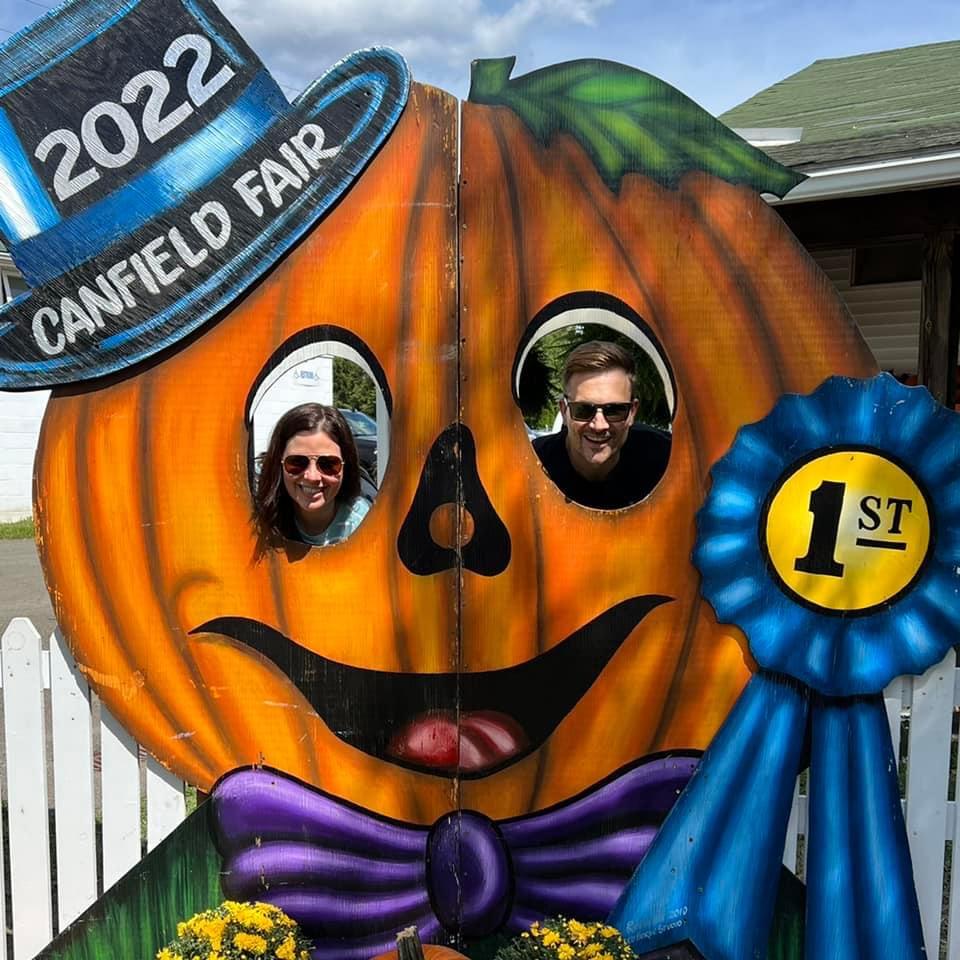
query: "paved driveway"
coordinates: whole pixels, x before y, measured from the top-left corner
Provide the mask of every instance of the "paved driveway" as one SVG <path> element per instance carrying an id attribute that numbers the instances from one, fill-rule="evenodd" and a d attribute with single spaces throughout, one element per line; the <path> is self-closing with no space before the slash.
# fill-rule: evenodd
<path id="1" fill-rule="evenodd" d="M 31 540 L 0 541 L 0 632 L 5 630 L 11 619 L 18 616 L 28 616 L 44 639 L 48 638 L 56 625 L 48 594 L 43 579 L 35 543 Z"/>

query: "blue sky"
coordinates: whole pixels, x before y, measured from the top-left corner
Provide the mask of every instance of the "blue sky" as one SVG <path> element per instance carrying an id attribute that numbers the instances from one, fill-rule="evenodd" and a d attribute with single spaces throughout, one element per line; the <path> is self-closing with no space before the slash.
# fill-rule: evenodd
<path id="1" fill-rule="evenodd" d="M 960 3 L 935 0 L 848 0 L 842 3 L 819 0 L 715 0 L 488 0 L 218 0 L 224 10 L 292 96 L 339 57 L 359 47 L 386 42 L 407 56 L 416 78 L 465 96 L 469 81 L 469 61 L 476 57 L 518 55 L 516 74 L 567 59 L 592 56 L 616 60 L 649 71 L 677 87 L 717 114 L 817 59 L 960 38 Z M 0 38 L 43 14 L 47 6 L 39 0 L 0 0 Z"/>

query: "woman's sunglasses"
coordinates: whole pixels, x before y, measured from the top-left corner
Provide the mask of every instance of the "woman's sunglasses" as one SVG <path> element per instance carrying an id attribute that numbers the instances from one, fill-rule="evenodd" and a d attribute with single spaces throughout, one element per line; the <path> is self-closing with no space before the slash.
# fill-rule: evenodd
<path id="1" fill-rule="evenodd" d="M 283 460 L 283 468 L 289 476 L 299 476 L 306 471 L 311 461 L 315 461 L 317 470 L 323 475 L 331 477 L 339 477 L 343 469 L 343 460 L 335 455 L 321 455 L 317 456 L 299 455 L 288 455 Z"/>
<path id="2" fill-rule="evenodd" d="M 605 420 L 610 423 L 624 422 L 633 408 L 633 402 L 617 402 L 597 404 L 580 401 L 565 400 L 571 417 L 575 422 L 588 422 L 594 419 L 598 410 L 603 412 Z"/>

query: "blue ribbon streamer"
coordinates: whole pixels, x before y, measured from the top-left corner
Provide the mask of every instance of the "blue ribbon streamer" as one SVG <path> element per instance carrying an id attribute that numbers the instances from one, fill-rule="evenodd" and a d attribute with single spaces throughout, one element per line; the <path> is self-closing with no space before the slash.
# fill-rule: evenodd
<path id="1" fill-rule="evenodd" d="M 955 478 L 960 455 L 960 419 L 922 388 L 907 388 L 883 373 L 866 381 L 833 376 L 808 396 L 784 395 L 764 419 L 741 428 L 731 449 L 711 469 L 712 488 L 698 516 L 698 540 L 693 559 L 702 576 L 701 591 L 721 622 L 739 626 L 761 671 L 749 682 L 610 917 L 640 954 L 689 941 L 709 960 L 763 960 L 772 922 L 793 786 L 810 724 L 810 771 L 805 956 L 811 960 L 918 960 L 926 954 L 899 791 L 897 768 L 880 692 L 897 674 L 923 672 L 938 662 L 957 641 L 960 618 L 960 487 Z M 871 451 L 908 466 L 929 504 L 931 548 L 909 590 L 858 616 L 796 602 L 772 577 L 758 526 L 779 478 L 807 459 L 846 449 Z"/>
<path id="2" fill-rule="evenodd" d="M 608 919 L 639 954 L 689 941 L 709 960 L 741 960 L 764 957 L 772 923 L 793 791 L 807 727 L 810 691 L 791 679 L 763 671 L 750 680 Z M 882 699 L 877 695 L 859 698 L 813 697 L 810 781 L 805 956 L 811 960 L 850 960 L 854 958 L 917 960 L 926 956 L 900 800 L 897 771 Z"/>
<path id="3" fill-rule="evenodd" d="M 764 956 L 773 916 L 785 837 L 807 721 L 808 699 L 802 687 L 793 680 L 762 672 L 750 681 L 708 749 L 690 782 L 610 915 L 609 923 L 620 930 L 638 954 L 690 940 L 710 960 L 738 960 Z"/>
<path id="4" fill-rule="evenodd" d="M 823 698 L 816 701 L 812 712 L 811 764 L 810 768 L 806 956 L 820 960 L 876 957 L 885 960 L 911 960 L 925 956 L 921 923 L 899 793 L 897 767 L 882 698 L 876 695 L 851 701 Z"/>

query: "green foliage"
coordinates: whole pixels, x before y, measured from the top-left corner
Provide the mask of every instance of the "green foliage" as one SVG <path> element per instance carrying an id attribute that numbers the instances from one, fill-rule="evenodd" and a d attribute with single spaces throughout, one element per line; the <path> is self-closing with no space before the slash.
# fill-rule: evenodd
<path id="1" fill-rule="evenodd" d="M 14 540 L 33 539 L 35 532 L 33 518 L 27 518 L 22 520 L 5 523 L 0 523 L 0 540 Z"/>
<path id="2" fill-rule="evenodd" d="M 672 188 L 687 171 L 701 170 L 727 181 L 782 196 L 806 177 L 782 166 L 738 136 L 674 87 L 644 72 L 620 64 L 598 60 L 579 60 L 544 68 L 511 80 L 515 57 L 474 61 L 469 100 L 476 103 L 507 106 L 512 109 L 544 147 L 556 134 L 567 133 L 574 137 L 589 155 L 610 190 L 617 192 L 624 175 L 632 171 L 644 174 Z"/>
<path id="3" fill-rule="evenodd" d="M 376 394 L 374 382 L 359 366 L 344 358 L 334 357 L 333 362 L 333 401 L 335 406 L 343 408 L 357 410 L 371 416 L 376 417 Z"/>
<path id="4" fill-rule="evenodd" d="M 670 415 L 660 375 L 649 355 L 633 340 L 601 324 L 577 324 L 555 331 L 536 342 L 527 357 L 520 374 L 519 389 L 520 406 L 525 420 L 532 428 L 551 429 L 558 410 L 557 402 L 563 391 L 562 375 L 566 358 L 572 350 L 584 343 L 595 340 L 618 343 L 632 354 L 636 367 L 634 394 L 640 402 L 636 421 L 665 429 L 670 426 Z"/>
<path id="5" fill-rule="evenodd" d="M 549 337 L 536 343 L 527 355 L 520 373 L 518 388 L 520 406 L 524 419 L 530 426 L 546 428 L 550 427 L 557 412 L 556 401 L 562 390 L 562 386 L 554 354 L 546 347 L 545 342 Z"/>
<path id="6" fill-rule="evenodd" d="M 785 867 L 781 867 L 781 872 L 772 926 L 768 943 L 767 960 L 802 960 L 806 956 L 804 928 L 805 916 L 805 886 Z"/>

